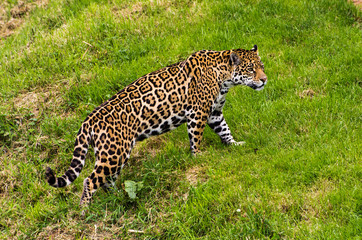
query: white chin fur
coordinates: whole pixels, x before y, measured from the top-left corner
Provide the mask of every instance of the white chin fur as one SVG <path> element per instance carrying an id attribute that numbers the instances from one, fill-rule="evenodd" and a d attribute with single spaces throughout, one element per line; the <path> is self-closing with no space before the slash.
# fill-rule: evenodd
<path id="1" fill-rule="evenodd" d="M 264 89 L 264 85 L 259 88 L 254 89 L 257 91 L 260 91 Z"/>

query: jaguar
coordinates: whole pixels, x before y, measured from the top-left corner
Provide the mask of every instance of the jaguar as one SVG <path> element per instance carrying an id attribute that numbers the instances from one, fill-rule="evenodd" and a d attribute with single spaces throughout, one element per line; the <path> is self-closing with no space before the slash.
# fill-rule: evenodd
<path id="1" fill-rule="evenodd" d="M 84 181 L 80 205 L 88 205 L 97 189 L 102 188 L 108 190 L 112 186 L 130 157 L 131 151 L 137 141 L 141 141 L 151 136 L 159 135 L 186 123 L 191 153 L 196 154 L 200 152 L 200 144 L 206 124 L 218 135 L 223 143 L 239 145 L 245 143 L 235 141 L 232 135 L 223 115 L 223 110 L 226 95 L 231 87 L 238 85 L 245 85 L 257 90 L 262 90 L 267 82 L 267 77 L 264 71 L 264 66 L 258 54 L 258 48 L 255 44 L 251 50 L 239 49 L 220 51 L 203 50 L 193 53 L 185 60 L 140 77 L 101 105 L 88 115 L 82 124 L 76 137 L 72 160 L 68 169 L 61 177 L 56 177 L 52 169 L 47 166 L 45 175 L 50 186 L 58 188 L 68 186 L 78 177 L 84 166 L 89 144 L 93 147 L 95 158 L 95 166 L 93 171 Z"/>

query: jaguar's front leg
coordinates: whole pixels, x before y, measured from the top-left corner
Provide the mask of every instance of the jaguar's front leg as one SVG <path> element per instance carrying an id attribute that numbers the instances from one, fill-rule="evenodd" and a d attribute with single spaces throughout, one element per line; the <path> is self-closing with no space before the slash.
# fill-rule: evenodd
<path id="1" fill-rule="evenodd" d="M 246 142 L 240 141 L 242 142 L 236 142 L 231 134 L 231 132 L 224 118 L 222 111 L 216 110 L 214 110 L 210 115 L 207 122 L 211 129 L 217 134 L 218 134 L 221 139 L 222 142 L 226 144 L 241 145 L 245 143 Z"/>

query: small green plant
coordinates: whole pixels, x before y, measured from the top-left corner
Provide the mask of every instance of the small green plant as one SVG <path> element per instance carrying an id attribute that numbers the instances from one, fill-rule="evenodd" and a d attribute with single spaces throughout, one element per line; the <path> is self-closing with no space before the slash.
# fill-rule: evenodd
<path id="1" fill-rule="evenodd" d="M 134 200 L 138 197 L 136 195 L 143 187 L 143 182 L 137 182 L 129 180 L 127 180 L 124 182 L 125 188 L 125 190 L 130 198 L 130 199 Z"/>

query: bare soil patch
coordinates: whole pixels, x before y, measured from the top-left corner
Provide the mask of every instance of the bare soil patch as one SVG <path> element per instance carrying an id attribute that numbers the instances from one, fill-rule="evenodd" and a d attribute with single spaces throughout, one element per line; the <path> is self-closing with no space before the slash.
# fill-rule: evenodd
<path id="1" fill-rule="evenodd" d="M 28 109 L 34 116 L 34 117 L 38 117 L 43 111 L 50 111 L 54 112 L 59 106 L 63 104 L 63 98 L 61 93 L 58 89 L 58 87 L 54 86 L 55 87 L 40 89 L 35 89 L 29 92 L 25 92 L 17 96 L 13 101 L 14 107 L 18 110 L 24 109 Z"/>
<path id="2" fill-rule="evenodd" d="M 334 182 L 326 179 L 320 181 L 314 186 L 308 192 L 304 194 L 304 203 L 303 210 L 301 213 L 303 220 L 308 221 L 314 218 L 318 218 L 322 217 L 328 212 L 333 211 L 333 207 L 329 202 L 325 200 L 328 195 L 335 191 L 337 187 Z"/>
<path id="3" fill-rule="evenodd" d="M 204 167 L 200 166 L 196 166 L 190 169 L 186 172 L 186 178 L 189 182 L 191 185 L 196 186 L 200 181 L 201 183 L 207 181 L 206 169 Z"/>
<path id="4" fill-rule="evenodd" d="M 9 2 L 4 2 L 0 3 L 0 40 L 8 37 L 12 35 L 24 22 L 26 17 L 34 8 L 39 7 L 44 7 L 48 4 L 48 0 L 37 0 L 35 1 L 19 1 L 16 6 L 10 7 Z"/>
<path id="5" fill-rule="evenodd" d="M 299 97 L 302 98 L 308 98 L 306 97 L 312 98 L 316 95 L 318 94 L 313 90 L 311 89 L 306 89 L 299 93 Z"/>
<path id="6" fill-rule="evenodd" d="M 138 17 L 142 12 L 144 8 L 143 4 L 141 2 L 137 2 L 132 5 L 133 6 L 122 8 L 114 7 L 112 10 L 115 15 L 120 16 L 123 18 L 128 19 L 133 19 Z"/>

